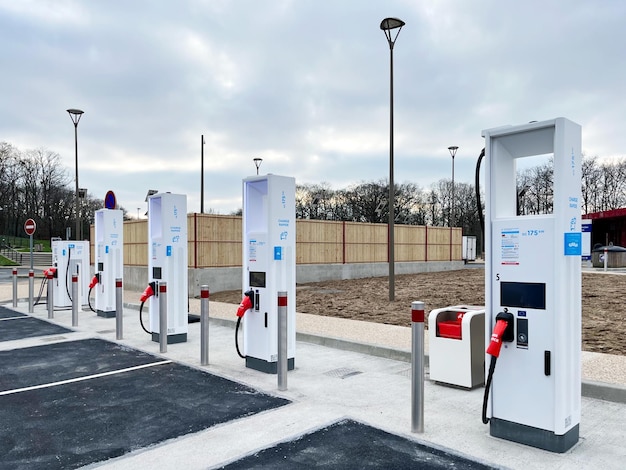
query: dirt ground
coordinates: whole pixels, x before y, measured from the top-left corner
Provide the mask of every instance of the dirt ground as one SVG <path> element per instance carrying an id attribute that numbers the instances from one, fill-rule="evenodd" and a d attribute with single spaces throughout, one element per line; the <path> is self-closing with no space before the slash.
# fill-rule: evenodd
<path id="1" fill-rule="evenodd" d="M 395 276 L 395 302 L 388 302 L 388 277 L 298 284 L 296 292 L 296 308 L 298 312 L 398 325 L 410 326 L 410 309 L 412 301 L 424 301 L 426 311 L 458 304 L 484 305 L 484 268 L 469 268 L 453 271 Z M 582 336 L 583 350 L 604 353 L 626 355 L 626 311 L 623 298 L 626 288 L 626 275 L 595 273 L 582 273 Z M 211 300 L 238 304 L 241 299 L 241 291 L 211 293 Z"/>

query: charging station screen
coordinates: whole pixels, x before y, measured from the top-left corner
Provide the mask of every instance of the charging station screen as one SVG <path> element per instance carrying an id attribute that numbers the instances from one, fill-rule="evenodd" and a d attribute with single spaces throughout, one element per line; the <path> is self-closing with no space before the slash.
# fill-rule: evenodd
<path id="1" fill-rule="evenodd" d="M 528 308 L 545 310 L 546 304 L 545 283 L 501 282 L 501 305 L 509 307 Z"/>
<path id="2" fill-rule="evenodd" d="M 264 272 L 255 272 L 251 271 L 250 274 L 249 278 L 250 277 L 249 281 L 250 287 L 254 287 L 265 288 L 266 286 L 266 273 Z"/>

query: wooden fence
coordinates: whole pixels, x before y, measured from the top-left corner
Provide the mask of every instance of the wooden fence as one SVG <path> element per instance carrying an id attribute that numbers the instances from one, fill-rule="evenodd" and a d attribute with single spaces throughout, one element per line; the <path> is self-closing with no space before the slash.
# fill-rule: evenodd
<path id="1" fill-rule="evenodd" d="M 377 224 L 335 221 L 306 220 L 296 220 L 296 264 L 323 264 L 376 263 L 388 262 L 388 224 Z M 188 262 L 190 268 L 235 267 L 242 265 L 242 220 L 240 216 L 226 216 L 193 213 L 188 215 L 187 223 L 188 233 Z M 420 226 L 395 224 L 395 262 L 460 261 L 462 256 L 462 228 Z M 124 221 L 124 266 L 148 266 L 148 220 Z M 94 238 L 92 225 L 91 230 L 92 249 L 90 250 L 93 264 Z"/>

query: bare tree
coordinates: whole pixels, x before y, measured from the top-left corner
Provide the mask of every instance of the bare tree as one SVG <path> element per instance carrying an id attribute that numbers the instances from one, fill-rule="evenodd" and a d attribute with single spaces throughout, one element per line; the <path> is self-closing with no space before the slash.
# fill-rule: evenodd
<path id="1" fill-rule="evenodd" d="M 582 209 L 584 214 L 596 212 L 598 205 L 600 193 L 598 189 L 598 183 L 601 178 L 601 173 L 599 169 L 598 160 L 596 156 L 592 157 L 583 157 L 581 168 L 582 170 L 581 185 L 582 195 Z"/>

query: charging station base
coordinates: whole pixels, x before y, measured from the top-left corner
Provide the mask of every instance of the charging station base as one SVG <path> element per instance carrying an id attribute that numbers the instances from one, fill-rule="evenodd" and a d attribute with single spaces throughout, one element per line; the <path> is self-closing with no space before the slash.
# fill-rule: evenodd
<path id="1" fill-rule="evenodd" d="M 98 317 L 107 318 L 112 318 L 116 317 L 116 311 L 109 311 L 97 310 L 96 312 Z"/>
<path id="2" fill-rule="evenodd" d="M 278 374 L 277 368 L 278 362 L 270 362 L 260 359 L 248 356 L 246 356 L 246 367 L 262 372 L 270 374 Z M 295 366 L 295 358 L 288 358 L 288 370 L 294 370 Z"/>
<path id="3" fill-rule="evenodd" d="M 490 418 L 490 435 L 494 437 L 500 438 L 526 445 L 557 453 L 563 453 L 567 451 L 577 443 L 579 439 L 579 425 L 572 427 L 569 431 L 562 435 L 557 435 L 550 431 L 533 427 L 496 418 Z"/>
<path id="4" fill-rule="evenodd" d="M 183 343 L 187 341 L 187 333 L 183 333 L 185 334 L 168 335 L 167 338 L 167 344 L 174 344 Z M 154 333 L 153 331 L 152 336 L 152 341 L 155 342 L 159 343 L 160 341 L 160 337 L 159 333 Z"/>

